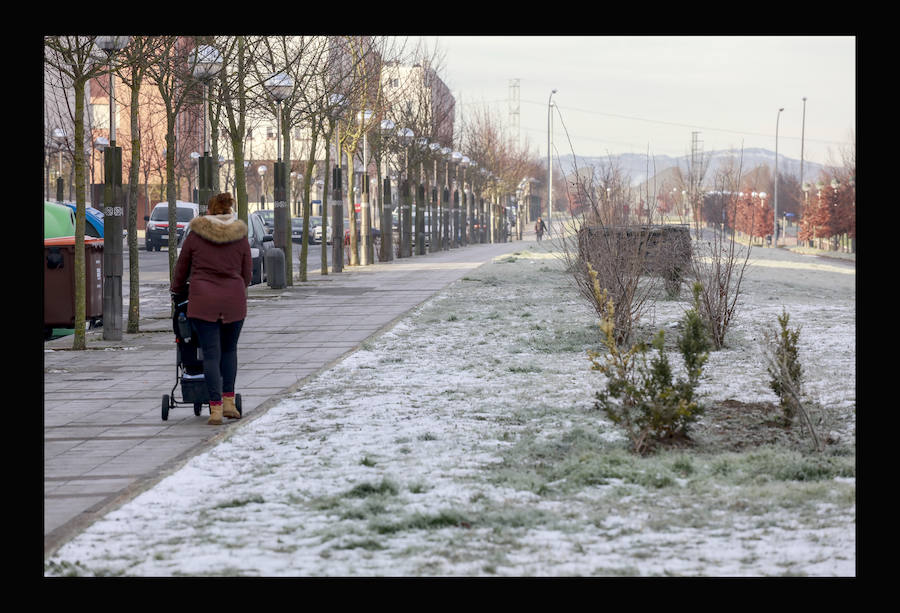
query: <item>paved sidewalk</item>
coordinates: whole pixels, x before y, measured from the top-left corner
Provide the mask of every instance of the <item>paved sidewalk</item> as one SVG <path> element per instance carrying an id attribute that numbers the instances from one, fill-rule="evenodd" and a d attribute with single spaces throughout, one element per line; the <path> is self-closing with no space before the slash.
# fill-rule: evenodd
<path id="1" fill-rule="evenodd" d="M 468 272 L 493 258 L 525 248 L 531 241 L 526 241 L 471 246 L 362 267 L 345 267 L 343 272 L 320 275 L 317 265 L 307 281 L 277 291 L 263 284 L 250 287 L 247 316 L 239 344 L 237 391 L 242 397 L 243 419 L 217 427 L 207 426 L 208 408 L 195 417 L 192 405 L 177 405 L 163 422 L 161 414 L 162 394 L 170 394 L 177 382 L 175 344 L 169 312 L 144 314 L 139 334 L 123 334 L 123 341 L 104 341 L 100 330 L 89 332 L 86 351 L 71 351 L 71 336 L 44 342 L 44 546 L 45 557 L 100 517 L 153 485 L 199 453 L 295 391 L 302 383 L 357 349 L 367 339 L 390 327 L 394 321 Z M 176 399 L 181 399 L 180 385 L 175 391 Z"/>

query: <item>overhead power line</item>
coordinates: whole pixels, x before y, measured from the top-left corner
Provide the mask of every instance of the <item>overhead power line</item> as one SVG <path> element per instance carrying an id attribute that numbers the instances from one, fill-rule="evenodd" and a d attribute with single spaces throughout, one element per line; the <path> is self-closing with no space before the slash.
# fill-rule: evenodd
<path id="1" fill-rule="evenodd" d="M 567 106 L 560 106 L 562 110 L 578 112 L 615 118 L 636 121 L 640 121 L 664 125 L 729 133 L 745 136 L 757 136 L 774 138 L 774 135 L 719 128 L 674 122 L 650 119 L 639 117 L 616 114 Z M 815 142 L 823 144 L 844 145 L 849 144 L 842 141 L 834 141 L 806 138 L 805 141 Z M 538 105 L 543 107 L 545 103 L 527 100 L 521 102 Z M 800 137 L 784 136 L 780 136 L 780 138 L 800 140 Z"/>

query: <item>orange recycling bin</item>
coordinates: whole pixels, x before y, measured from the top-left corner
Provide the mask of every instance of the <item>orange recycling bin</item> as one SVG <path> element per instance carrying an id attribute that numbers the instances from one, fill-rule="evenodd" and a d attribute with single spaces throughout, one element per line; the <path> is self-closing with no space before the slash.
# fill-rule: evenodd
<path id="1" fill-rule="evenodd" d="M 44 328 L 73 328 L 75 321 L 75 236 L 44 239 Z M 97 238 L 85 237 L 85 321 L 94 322 L 102 318 L 103 286 L 103 239 Z"/>

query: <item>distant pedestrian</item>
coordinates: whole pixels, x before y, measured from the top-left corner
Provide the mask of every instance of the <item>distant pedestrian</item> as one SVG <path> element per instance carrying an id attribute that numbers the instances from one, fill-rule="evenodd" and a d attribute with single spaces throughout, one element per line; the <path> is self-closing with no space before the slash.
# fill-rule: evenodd
<path id="1" fill-rule="evenodd" d="M 535 228 L 534 228 L 538 243 L 542 240 L 543 233 L 546 229 L 546 226 L 543 221 L 541 217 L 539 216 L 535 224 Z"/>
<path id="2" fill-rule="evenodd" d="M 242 416 L 235 406 L 234 394 L 237 369 L 237 344 L 247 311 L 247 287 L 252 283 L 252 267 L 247 225 L 233 214 L 234 200 L 230 193 L 221 193 L 210 199 L 207 214 L 192 219 L 175 268 L 171 291 L 176 294 L 188 291 L 187 316 L 198 338 L 203 357 L 203 370 L 210 401 L 210 416 L 208 424 L 221 425 L 223 417 L 238 419 Z"/>

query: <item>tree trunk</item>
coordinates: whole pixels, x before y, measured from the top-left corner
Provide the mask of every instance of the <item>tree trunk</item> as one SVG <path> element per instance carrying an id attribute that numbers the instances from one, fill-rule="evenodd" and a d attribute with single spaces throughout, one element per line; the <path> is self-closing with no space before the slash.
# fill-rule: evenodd
<path id="1" fill-rule="evenodd" d="M 345 212 L 349 220 L 349 266 L 355 266 L 359 265 L 358 247 L 358 232 L 356 222 L 354 195 L 354 177 L 355 179 L 353 153 L 348 150 L 347 188 L 345 200 L 347 203 Z M 343 237 L 339 238 L 343 243 Z"/>
<path id="2" fill-rule="evenodd" d="M 127 233 L 127 244 L 129 256 L 129 299 L 128 318 L 126 332 L 136 334 L 139 330 L 140 309 L 139 304 L 139 261 L 137 239 L 137 207 L 139 195 L 139 179 L 141 148 L 138 117 L 139 105 L 139 96 L 142 76 L 139 70 L 135 70 L 133 74 L 133 80 L 131 88 L 131 105 L 130 112 L 131 134 L 131 163 L 129 171 L 129 183 Z"/>
<path id="3" fill-rule="evenodd" d="M 325 170 L 323 181 L 322 206 L 322 237 L 321 262 L 321 275 L 328 275 L 327 256 L 327 238 L 328 222 L 329 198 L 331 174 L 330 146 L 326 143 L 330 140 L 330 136 L 326 139 L 325 156 L 325 160 L 324 164 Z"/>
<path id="4" fill-rule="evenodd" d="M 85 340 L 85 244 L 84 240 L 86 211 L 84 155 L 84 82 L 77 78 L 73 84 L 75 96 L 75 125 L 74 144 L 76 219 L 74 265 L 75 284 L 74 299 L 74 308 L 75 312 L 73 350 L 82 350 L 86 349 Z"/>
<path id="5" fill-rule="evenodd" d="M 177 199 L 175 175 L 175 152 L 176 142 L 174 130 L 175 117 L 169 113 L 167 122 L 166 145 L 166 197 L 168 204 L 168 248 L 169 278 L 171 283 L 174 278 L 174 270 L 177 258 Z"/>
<path id="6" fill-rule="evenodd" d="M 308 238 L 311 212 L 310 190 L 312 178 L 311 176 L 315 165 L 315 155 L 314 155 L 317 139 L 315 130 L 312 134 L 310 150 L 304 174 L 303 189 L 303 235 L 300 254 L 300 269 L 299 273 L 301 282 L 307 281 Z M 323 252 L 325 251 L 324 246 L 324 233 L 323 236 Z"/>

